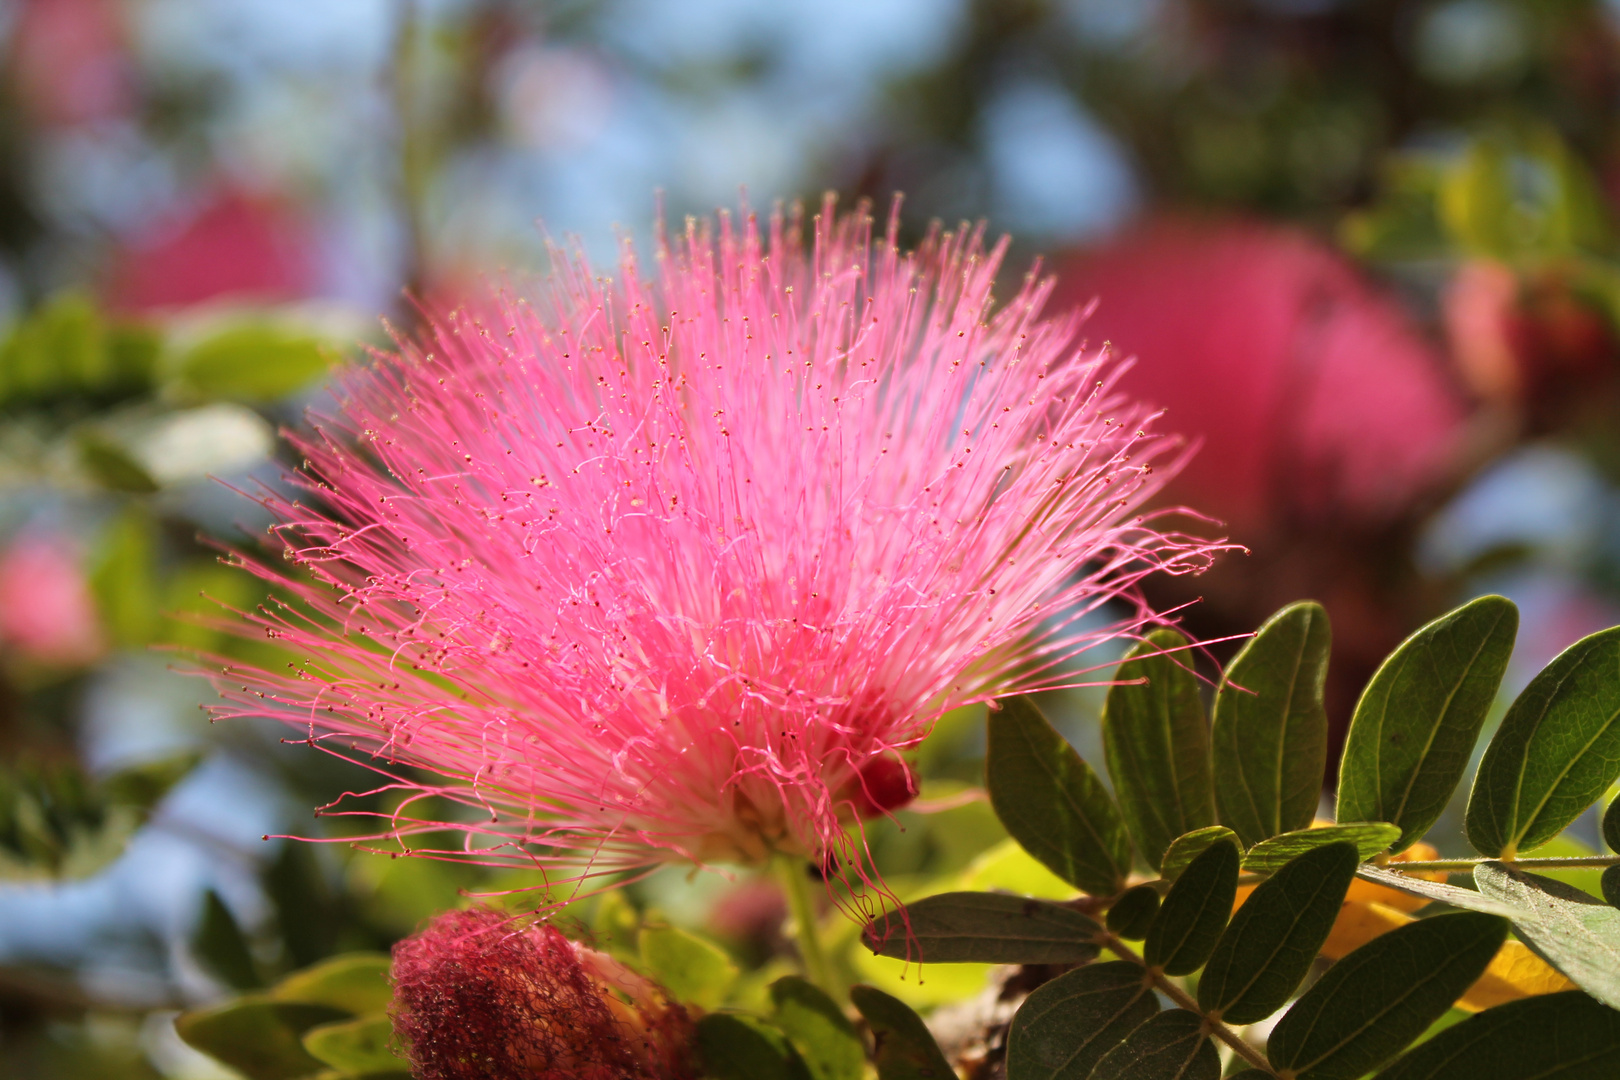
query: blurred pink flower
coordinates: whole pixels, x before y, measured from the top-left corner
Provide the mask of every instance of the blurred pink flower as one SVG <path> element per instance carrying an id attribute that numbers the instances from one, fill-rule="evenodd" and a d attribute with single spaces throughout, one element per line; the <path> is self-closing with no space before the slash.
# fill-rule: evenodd
<path id="1" fill-rule="evenodd" d="M 1040 320 L 1050 284 L 1030 280 L 997 312 L 990 300 L 1004 245 L 985 252 L 978 234 L 932 234 L 914 255 L 897 249 L 895 226 L 874 247 L 865 214 L 836 218 L 829 201 L 806 249 L 799 222 L 692 224 L 674 247 L 661 239 L 650 280 L 627 250 L 616 282 L 556 253 L 559 279 L 535 302 L 498 303 L 486 322 L 458 314 L 346 382 L 342 414 L 300 442 L 311 505 L 266 496 L 288 557 L 316 582 L 282 581 L 301 603 L 260 611 L 253 624 L 289 649 L 289 671 L 226 669 L 224 715 L 277 715 L 328 751 L 441 774 L 442 784 L 400 773 L 397 788 L 451 799 L 480 820 L 413 820 L 408 797 L 385 836 L 460 828 L 474 858 L 611 870 L 672 859 L 758 862 L 776 851 L 831 858 L 865 872 L 846 825 L 907 800 L 915 787 L 897 752 L 920 740 L 947 709 L 1085 679 L 1065 663 L 1091 645 L 1155 620 L 1132 588 L 1147 573 L 1201 571 L 1215 545 L 1161 529 L 1138 509 L 1163 479 L 1150 464 L 1174 443 L 1149 434 L 1151 414 L 1117 394 L 1107 358 L 1076 349 L 1077 319 Z M 1119 596 L 1135 611 L 1121 625 L 1081 619 Z"/>
<path id="2" fill-rule="evenodd" d="M 106 291 L 110 305 L 124 310 L 141 311 L 180 307 L 215 299 L 261 302 L 284 301 L 309 296 L 315 284 L 316 250 L 308 225 L 292 205 L 278 198 L 227 186 L 201 197 L 187 212 L 148 229 L 113 253 Z"/>
<path id="3" fill-rule="evenodd" d="M 75 666 L 95 659 L 103 645 L 95 605 L 80 565 L 64 537 L 26 536 L 12 543 L 0 557 L 0 644 L 28 661 L 54 666 Z"/>
<path id="4" fill-rule="evenodd" d="M 1127 393 L 1166 408 L 1169 422 L 1189 436 L 1203 438 L 1204 448 L 1176 481 L 1176 491 L 1197 493 L 1199 508 L 1221 517 L 1245 540 L 1288 517 L 1373 524 L 1388 520 L 1444 475 L 1456 450 L 1467 409 L 1439 353 L 1421 336 L 1395 301 L 1371 287 L 1344 258 L 1298 230 L 1252 223 L 1159 220 L 1126 235 L 1104 250 L 1073 261 L 1062 270 L 1062 299 L 1075 304 L 1099 300 L 1086 333 L 1141 361 L 1119 382 Z"/>
<path id="5" fill-rule="evenodd" d="M 117 0 L 24 0 L 15 6 L 15 22 L 10 35 L 10 66 L 23 104 L 35 123 L 56 127 L 67 127 L 118 117 L 134 110 L 134 82 L 126 47 L 126 32 Z"/>
<path id="6" fill-rule="evenodd" d="M 693 1026 L 686 1010 L 657 985 L 607 955 L 572 942 L 550 925 L 524 922 L 487 908 L 440 913 L 423 932 L 394 945 L 391 976 L 394 988 L 393 1022 L 419 1080 L 679 1080 L 693 1075 L 688 1058 Z"/>

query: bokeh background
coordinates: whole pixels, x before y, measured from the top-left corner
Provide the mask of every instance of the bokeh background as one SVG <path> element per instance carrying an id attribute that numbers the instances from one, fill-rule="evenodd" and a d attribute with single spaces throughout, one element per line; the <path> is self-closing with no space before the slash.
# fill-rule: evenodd
<path id="1" fill-rule="evenodd" d="M 521 886 L 485 872 L 259 837 L 338 835 L 309 813 L 357 781 L 322 755 L 282 747 L 269 725 L 210 728 L 198 709 L 207 685 L 173 669 L 185 650 L 243 651 L 197 616 L 257 601 L 253 584 L 216 564 L 216 544 L 258 544 L 265 522 L 236 490 L 277 481 L 276 429 L 322 401 L 324 372 L 400 327 L 476 288 L 545 270 L 545 237 L 571 237 L 604 266 L 625 233 L 647 236 L 658 190 L 671 219 L 749 200 L 904 197 L 906 231 L 982 218 L 1015 236 L 1011 274 L 1041 256 L 1063 306 L 1097 303 L 1086 332 L 1139 359 L 1126 382 L 1203 449 L 1172 490 L 1250 548 L 1202 578 L 1155 587 L 1205 639 L 1248 631 L 1284 601 L 1310 596 L 1327 603 L 1336 633 L 1329 713 L 1340 731 L 1377 659 L 1426 618 L 1483 591 L 1505 592 L 1524 612 L 1508 695 L 1565 645 L 1620 618 L 1620 5 L 1580 0 L 741 0 L 6 0 L 0 3 L 0 634 L 0 1076 L 217 1078 L 227 1073 L 173 1036 L 173 1013 L 345 949 L 381 949 L 469 890 Z M 638 885 L 638 900 L 715 936 L 756 966 L 780 949 L 781 902 L 770 887 L 708 875 Z M 980 803 L 878 837 L 894 875 L 960 869 L 999 834 Z M 974 782 L 979 751 L 971 715 L 946 727 L 921 756 L 934 793 Z M 1096 747 L 1096 691 L 1070 691 L 1047 702 L 1082 751 Z M 1587 821 L 1558 842 L 1574 855 L 1601 843 Z"/>

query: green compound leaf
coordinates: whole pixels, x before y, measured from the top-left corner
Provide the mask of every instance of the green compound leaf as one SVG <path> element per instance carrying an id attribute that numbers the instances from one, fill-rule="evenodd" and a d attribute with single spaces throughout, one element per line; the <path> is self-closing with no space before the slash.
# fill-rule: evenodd
<path id="1" fill-rule="evenodd" d="M 1400 852 L 1421 838 L 1438 818 L 1461 779 L 1512 652 L 1518 624 L 1518 611 L 1511 601 L 1499 596 L 1482 596 L 1417 630 L 1385 660 L 1364 690 L 1354 712 L 1340 766 L 1336 817 L 1340 822 L 1388 821 L 1402 829 L 1393 851 Z"/>
<path id="2" fill-rule="evenodd" d="M 1485 969 L 1506 939 L 1508 922 L 1496 916 L 1468 912 L 1422 919 L 1375 938 L 1338 962 L 1290 1008 L 1272 1032 L 1266 1050 L 1272 1064 L 1306 1080 L 1355 1080 L 1396 1056 L 1443 1016 Z"/>
<path id="3" fill-rule="evenodd" d="M 832 998 L 802 977 L 786 976 L 772 983 L 768 992 L 774 1008 L 770 1021 L 786 1034 L 804 1061 L 813 1080 L 861 1080 L 864 1071 L 865 1053 L 856 1029 Z"/>
<path id="4" fill-rule="evenodd" d="M 1109 908 L 1106 917 L 1106 928 L 1124 939 L 1141 940 L 1147 935 L 1160 906 L 1159 894 L 1152 884 L 1143 884 L 1128 890 Z"/>
<path id="5" fill-rule="evenodd" d="M 1220 937 L 1198 985 L 1198 1003 L 1205 1012 L 1219 1012 L 1225 1020 L 1237 1024 L 1257 1023 L 1281 1007 L 1304 979 L 1334 924 L 1359 861 L 1355 846 L 1347 841 L 1305 852 L 1259 884 Z"/>
<path id="6" fill-rule="evenodd" d="M 1487 898 L 1477 891 L 1391 871 L 1371 864 L 1363 864 L 1357 868 L 1357 876 L 1367 881 L 1425 899 L 1472 911 L 1512 918 L 1520 914 L 1519 910 L 1511 905 Z"/>
<path id="7" fill-rule="evenodd" d="M 1157 870 L 1163 854 L 1177 836 L 1215 823 L 1209 730 L 1184 636 L 1174 630 L 1159 629 L 1129 651 L 1116 674 L 1117 683 L 1108 692 L 1103 713 L 1103 732 L 1106 762 L 1131 837 L 1147 863 Z"/>
<path id="8" fill-rule="evenodd" d="M 391 1021 L 383 1014 L 360 1019 L 323 1024 L 310 1029 L 303 1036 L 304 1047 L 311 1055 L 327 1065 L 344 1073 L 368 1076 L 396 1074 L 402 1076 L 408 1075 L 410 1067 L 408 1062 L 396 1054 L 392 1048 L 394 1039 Z"/>
<path id="9" fill-rule="evenodd" d="M 1122 961 L 1089 965 L 1066 973 L 1036 989 L 1020 1007 L 1010 1026 L 1007 1045 L 1007 1080 L 1086 1080 L 1095 1065 L 1128 1035 L 1159 1012 L 1158 1003 L 1141 967 L 1134 963 Z"/>
<path id="10" fill-rule="evenodd" d="M 811 1080 L 808 1068 L 785 1034 L 759 1019 L 742 1014 L 721 1012 L 704 1015 L 696 1025 L 695 1047 L 706 1076 L 719 1080 Z"/>
<path id="11" fill-rule="evenodd" d="M 1090 1073 L 1090 1080 L 1220 1080 L 1220 1056 L 1204 1034 L 1202 1018 L 1188 1010 L 1172 1009 L 1159 1014 L 1140 1026 L 1101 1060 Z"/>
<path id="12" fill-rule="evenodd" d="M 1471 844 L 1484 855 L 1495 857 L 1531 850 L 1553 838 L 1599 798 L 1620 773 L 1620 626 L 1584 638 L 1564 651 L 1526 687 L 1507 712 L 1479 767 L 1466 812 L 1466 833 Z"/>
<path id="13" fill-rule="evenodd" d="M 302 1035 L 317 1025 L 348 1018 L 346 1011 L 324 1005 L 275 1001 L 259 995 L 236 999 L 221 1005 L 182 1013 L 175 1021 L 175 1029 L 184 1042 L 242 1073 L 251 1080 L 292 1080 L 318 1071 L 324 1064 L 303 1048 Z"/>
<path id="14" fill-rule="evenodd" d="M 1230 917 L 1236 893 L 1240 859 L 1236 843 L 1230 839 L 1218 841 L 1205 849 L 1179 877 L 1164 899 L 1158 916 L 1148 934 L 1144 948 L 1145 962 L 1172 975 L 1191 974 L 1208 960 Z"/>
<path id="15" fill-rule="evenodd" d="M 1483 1011 L 1446 1029 L 1376 1076 L 1378 1080 L 1610 1080 L 1620 1074 L 1620 1014 L 1576 990 L 1521 999 Z"/>
<path id="16" fill-rule="evenodd" d="M 871 986 L 858 983 L 851 991 L 851 1000 L 867 1021 L 874 1041 L 874 1058 L 879 1080 L 955 1080 L 956 1075 L 920 1017 L 903 1002 Z"/>
<path id="17" fill-rule="evenodd" d="M 727 954 L 718 947 L 684 930 L 674 927 L 643 928 L 638 942 L 643 967 L 679 1001 L 695 1003 L 705 1008 L 714 1008 L 722 1002 L 738 975 L 737 967 Z"/>
<path id="18" fill-rule="evenodd" d="M 1365 860 L 1387 849 L 1402 834 L 1399 826 L 1385 822 L 1357 822 L 1357 823 L 1294 831 L 1274 837 L 1255 846 L 1244 856 L 1242 864 L 1245 871 L 1255 873 L 1272 873 L 1293 858 L 1309 850 L 1329 844 L 1345 841 L 1355 844 L 1360 858 Z"/>
<path id="19" fill-rule="evenodd" d="M 1223 826 L 1213 826 L 1193 831 L 1176 838 L 1165 853 L 1160 868 L 1161 877 L 1167 881 L 1175 881 L 1190 863 L 1213 843 L 1223 840 L 1228 840 L 1241 851 L 1241 845 L 1236 833 Z"/>
<path id="20" fill-rule="evenodd" d="M 1511 905 L 1518 911 L 1512 918 L 1517 936 L 1533 951 L 1598 1000 L 1614 1008 L 1620 1008 L 1620 910 L 1570 885 L 1497 862 L 1484 862 L 1475 867 L 1474 877 L 1482 896 Z"/>
<path id="21" fill-rule="evenodd" d="M 1097 895 L 1112 895 L 1122 890 L 1131 865 L 1131 844 L 1121 813 L 1096 774 L 1026 697 L 1003 699 L 1000 708 L 988 714 L 987 785 L 992 806 L 1011 836 L 1031 855 L 1078 889 Z"/>
<path id="22" fill-rule="evenodd" d="M 1315 602 L 1299 602 L 1285 607 L 1270 618 L 1229 665 L 1215 697 L 1213 743 L 1216 796 L 1221 821 L 1235 830 L 1246 848 L 1283 832 L 1305 828 L 1313 820 L 1322 785 L 1327 751 L 1328 729 L 1322 695 L 1331 645 L 1331 632 L 1325 611 Z"/>
<path id="23" fill-rule="evenodd" d="M 1087 916 L 1070 908 L 1039 900 L 1003 893 L 953 892 L 931 896 L 875 918 L 863 932 L 863 942 L 875 954 L 921 963 L 965 962 L 1011 964 L 1086 962 L 1096 956 L 1102 927 Z"/>

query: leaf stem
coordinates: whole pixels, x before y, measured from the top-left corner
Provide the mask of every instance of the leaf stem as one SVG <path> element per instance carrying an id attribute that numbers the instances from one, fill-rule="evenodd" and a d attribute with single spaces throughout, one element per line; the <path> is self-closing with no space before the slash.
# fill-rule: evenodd
<path id="1" fill-rule="evenodd" d="M 1542 868 L 1588 868 L 1620 865 L 1620 855 L 1612 856 L 1521 858 L 1505 861 L 1516 867 L 1531 869 Z M 1399 873 L 1466 870 L 1471 870 L 1480 863 L 1493 860 L 1478 858 L 1470 859 L 1389 862 L 1380 869 Z"/>
<path id="2" fill-rule="evenodd" d="M 1227 1025 L 1205 1013 L 1187 993 L 1157 970 L 1147 967 L 1143 958 L 1114 934 L 1104 931 L 1099 940 L 1107 948 L 1122 958 L 1144 967 L 1153 978 L 1155 987 L 1178 1007 L 1201 1016 L 1213 1035 L 1225 1043 L 1240 1057 L 1250 1065 L 1275 1077 L 1275 1072 L 1262 1054 Z"/>
<path id="3" fill-rule="evenodd" d="M 797 947 L 806 978 L 836 1000 L 842 1000 L 842 991 L 820 940 L 817 917 L 808 884 L 807 861 L 800 857 L 781 855 L 774 860 L 778 878 L 784 891 L 792 918 L 792 936 Z"/>

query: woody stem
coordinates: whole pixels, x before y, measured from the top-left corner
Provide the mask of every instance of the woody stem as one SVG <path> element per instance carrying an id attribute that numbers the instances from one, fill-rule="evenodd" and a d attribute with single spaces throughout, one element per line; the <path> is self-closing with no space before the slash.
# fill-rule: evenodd
<path id="1" fill-rule="evenodd" d="M 1261 1053 L 1217 1017 L 1205 1013 L 1187 993 L 1156 969 L 1147 968 L 1155 988 L 1166 996 L 1177 1006 L 1202 1017 L 1210 1033 L 1226 1044 L 1247 1063 L 1269 1075 L 1277 1075 Z M 1144 959 L 1114 934 L 1105 932 L 1101 939 L 1102 944 L 1121 958 L 1146 967 Z"/>
<path id="2" fill-rule="evenodd" d="M 792 934 L 806 978 L 835 999 L 840 1000 L 840 989 L 818 934 L 818 920 L 810 890 L 806 859 L 790 856 L 778 856 L 776 860 L 777 875 L 785 894 L 792 919 Z"/>

